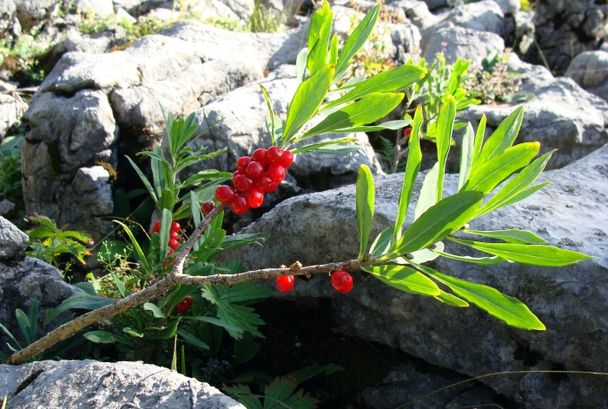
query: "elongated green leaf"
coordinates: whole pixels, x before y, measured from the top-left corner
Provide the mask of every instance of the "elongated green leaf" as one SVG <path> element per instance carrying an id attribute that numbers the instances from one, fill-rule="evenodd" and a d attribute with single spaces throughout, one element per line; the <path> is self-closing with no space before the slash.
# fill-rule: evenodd
<path id="1" fill-rule="evenodd" d="M 405 266 L 385 265 L 375 265 L 377 266 L 363 268 L 363 269 L 376 278 L 397 289 L 411 293 L 429 296 L 437 296 L 441 294 L 441 289 L 430 279 L 424 275 L 410 267 Z"/>
<path id="2" fill-rule="evenodd" d="M 437 161 L 434 166 L 427 172 L 424 178 L 415 209 L 415 221 L 430 208 L 437 203 L 437 186 L 438 170 L 439 166 Z"/>
<path id="3" fill-rule="evenodd" d="M 334 131 L 337 134 L 341 134 L 359 132 L 372 132 L 384 130 L 398 130 L 407 126 L 412 122 L 409 120 L 394 120 L 390 121 L 387 121 L 379 124 L 373 125 L 358 126 L 338 129 Z"/>
<path id="4" fill-rule="evenodd" d="M 298 54 L 296 60 L 296 77 L 300 83 L 305 80 L 306 69 L 307 59 L 308 61 L 309 49 L 304 47 Z"/>
<path id="5" fill-rule="evenodd" d="M 275 117 L 274 108 L 273 108 L 271 99 L 266 88 L 260 83 L 260 87 L 267 106 L 269 119 L 270 128 L 269 131 L 271 139 L 271 144 L 276 146 L 275 133 L 275 120 L 274 122 Z"/>
<path id="6" fill-rule="evenodd" d="M 296 154 L 314 151 L 318 153 L 331 153 L 356 151 L 360 150 L 363 146 L 351 144 L 354 142 L 358 142 L 357 138 L 353 136 L 354 137 L 348 137 L 333 139 L 301 146 L 291 149 L 291 153 Z M 330 148 L 331 152 L 327 150 Z M 341 148 L 347 148 L 345 149 L 339 149 Z"/>
<path id="7" fill-rule="evenodd" d="M 118 339 L 113 333 L 105 331 L 97 330 L 95 331 L 90 331 L 84 334 L 84 337 L 88 340 L 94 343 L 100 343 L 104 344 L 115 343 Z"/>
<path id="8" fill-rule="evenodd" d="M 457 193 L 442 200 L 429 209 L 406 230 L 402 239 L 398 245 L 399 254 L 406 254 L 426 247 L 434 243 L 443 237 L 461 228 L 475 213 L 483 197 L 482 192 L 476 192 L 466 191 Z"/>
<path id="9" fill-rule="evenodd" d="M 531 186 L 520 191 L 513 195 L 509 198 L 500 203 L 500 207 L 507 206 L 518 202 L 523 200 L 528 197 L 547 186 L 551 183 L 545 182 L 535 185 Z M 487 212 L 485 208 L 483 213 Z"/>
<path id="10" fill-rule="evenodd" d="M 158 306 L 152 303 L 148 302 L 143 304 L 143 309 L 147 311 L 150 311 L 154 317 L 155 318 L 166 318 L 165 314 L 162 311 Z"/>
<path id="11" fill-rule="evenodd" d="M 134 250 L 137 257 L 137 261 L 141 263 L 145 270 L 145 271 L 149 271 L 149 264 L 147 259 L 142 249 L 137 240 L 133 234 L 130 228 L 125 224 L 117 220 L 112 220 L 121 226 L 129 238 Z"/>
<path id="12" fill-rule="evenodd" d="M 494 288 L 489 286 L 471 282 L 443 274 L 428 267 L 420 265 L 425 273 L 449 287 L 457 296 L 461 297 L 497 318 L 514 327 L 527 330 L 546 330 L 545 326 L 529 309 L 526 305 L 516 298 L 503 294 Z"/>
<path id="13" fill-rule="evenodd" d="M 308 47 L 310 51 L 307 62 L 308 72 L 313 73 L 328 63 L 329 53 L 328 48 L 331 34 L 333 19 L 333 14 L 326 0 L 324 1 L 323 6 L 319 9 L 315 11 L 311 17 L 311 25 L 309 33 L 309 40 Z M 315 33 L 311 32 L 315 29 Z M 310 42 L 314 40 L 314 44 Z"/>
<path id="14" fill-rule="evenodd" d="M 370 255 L 375 258 L 377 258 L 388 253 L 390 249 L 393 229 L 389 227 L 385 229 L 375 238 L 370 247 Z"/>
<path id="15" fill-rule="evenodd" d="M 474 142 L 473 129 L 470 123 L 468 123 L 462 140 L 462 145 L 461 152 L 459 174 L 458 187 L 459 191 L 468 179 L 471 169 L 471 165 L 473 161 L 474 151 Z"/>
<path id="16" fill-rule="evenodd" d="M 329 63 L 333 65 L 336 65 L 338 61 L 338 37 L 337 33 L 334 33 L 331 40 L 330 44 L 329 57 Z"/>
<path id="17" fill-rule="evenodd" d="M 321 34 L 323 26 L 325 23 L 327 16 L 331 14 L 330 4 L 326 1 L 328 0 L 324 0 L 321 7 L 314 11 L 310 19 L 310 24 L 307 41 L 307 46 L 309 50 L 313 47 L 318 40 Z"/>
<path id="18" fill-rule="evenodd" d="M 161 217 L 160 240 L 160 247 L 161 255 L 163 258 L 167 256 L 169 249 L 168 245 L 170 238 L 171 225 L 172 221 L 172 216 L 171 211 L 165 208 L 162 209 Z"/>
<path id="19" fill-rule="evenodd" d="M 139 338 L 143 338 L 144 336 L 144 334 L 142 332 L 138 331 L 131 327 L 123 327 L 122 330 L 124 333 L 129 335 L 133 337 Z"/>
<path id="20" fill-rule="evenodd" d="M 369 238 L 373 224 L 375 196 L 374 180 L 370 169 L 365 165 L 360 165 L 356 185 L 356 213 L 359 236 L 359 259 L 364 259 L 366 254 Z"/>
<path id="21" fill-rule="evenodd" d="M 351 90 L 341 97 L 333 101 L 327 103 L 323 109 L 328 109 L 363 97 L 372 93 L 383 92 L 392 92 L 399 91 L 419 80 L 425 77 L 427 71 L 422 66 L 411 64 L 406 64 L 394 69 L 384 71 L 365 80 L 356 83 Z"/>
<path id="22" fill-rule="evenodd" d="M 456 255 L 439 251 L 433 250 L 436 254 L 446 258 L 454 260 L 473 264 L 484 265 L 495 265 L 500 264 L 507 261 L 497 256 L 487 257 L 478 257 L 464 256 Z"/>
<path id="23" fill-rule="evenodd" d="M 284 144 L 289 142 L 291 137 L 300 129 L 302 125 L 314 115 L 325 98 L 329 89 L 334 73 L 334 67 L 328 65 L 321 68 L 314 73 L 307 79 L 302 82 L 295 92 L 289 107 L 283 132 L 282 141 Z"/>
<path id="24" fill-rule="evenodd" d="M 478 164 L 481 164 L 503 153 L 507 149 L 512 146 L 520 130 L 523 121 L 524 107 L 520 106 L 504 119 L 496 130 L 491 135 L 483 146 L 478 159 Z"/>
<path id="25" fill-rule="evenodd" d="M 378 4 L 371 9 L 349 36 L 339 56 L 336 71 L 337 77 L 340 78 L 346 71 L 352 58 L 360 48 L 364 45 L 372 31 L 377 21 L 380 11 L 380 5 Z"/>
<path id="26" fill-rule="evenodd" d="M 128 292 L 122 280 L 113 272 L 110 273 L 110 274 L 116 288 L 119 292 L 120 294 L 123 298 L 127 296 Z"/>
<path id="27" fill-rule="evenodd" d="M 15 311 L 15 317 L 19 328 L 25 340 L 28 345 L 34 341 L 31 336 L 31 324 L 29 319 L 23 310 L 17 308 Z"/>
<path id="28" fill-rule="evenodd" d="M 242 328 L 229 324 L 229 323 L 218 318 L 203 316 L 193 316 L 191 317 L 183 317 L 182 320 L 188 320 L 208 323 L 225 329 L 228 331 L 242 332 Z"/>
<path id="29" fill-rule="evenodd" d="M 586 259 L 590 259 L 591 257 L 582 253 L 549 245 L 533 245 L 510 243 L 492 243 L 463 240 L 457 239 L 458 243 L 464 244 L 477 250 L 492 254 L 505 259 L 523 264 L 542 266 L 553 266 L 557 267 L 570 265 Z"/>
<path id="30" fill-rule="evenodd" d="M 128 160 L 138 176 L 148 191 L 150 195 L 154 202 L 158 205 L 158 199 L 156 194 L 150 183 L 146 177 L 141 170 L 130 157 L 126 156 L 127 160 Z"/>
<path id="31" fill-rule="evenodd" d="M 485 136 L 486 124 L 487 120 L 485 114 L 483 114 L 480 119 L 475 135 L 474 145 L 471 164 L 471 169 L 475 166 L 477 162 L 483 146 Z"/>
<path id="32" fill-rule="evenodd" d="M 190 332 L 185 329 L 178 329 L 177 333 L 184 342 L 189 344 L 199 349 L 204 350 L 209 350 L 209 345 L 200 339 Z"/>
<path id="33" fill-rule="evenodd" d="M 470 234 L 501 240 L 512 243 L 525 244 L 539 244 L 546 243 L 546 240 L 528 231 L 515 229 L 511 229 L 490 231 L 484 231 L 467 229 L 463 232 Z"/>
<path id="34" fill-rule="evenodd" d="M 507 149 L 502 153 L 472 171 L 468 181 L 463 188 L 469 190 L 481 191 L 487 194 L 513 173 L 529 164 L 532 159 L 537 155 L 541 145 L 537 142 L 526 142 Z"/>
<path id="35" fill-rule="evenodd" d="M 393 243 L 397 243 L 401 236 L 403 225 L 405 222 L 410 201 L 416 178 L 419 172 L 422 156 L 420 145 L 420 129 L 423 119 L 422 106 L 418 105 L 414 115 L 414 119 L 412 127 L 412 131 L 409 137 L 407 162 L 402 186 L 399 199 L 396 218 L 393 231 Z"/>
<path id="36" fill-rule="evenodd" d="M 399 93 L 374 93 L 368 95 L 357 101 L 331 114 L 318 124 L 309 130 L 301 137 L 293 141 L 295 142 L 317 135 L 330 133 L 334 133 L 340 129 L 364 125 L 371 123 L 388 115 L 402 100 L 405 94 Z"/>
<path id="37" fill-rule="evenodd" d="M 411 257 L 407 260 L 414 263 L 419 264 L 424 264 L 433 261 L 440 256 L 436 252 L 444 251 L 445 247 L 442 241 L 436 243 L 430 248 L 426 248 L 415 251 L 409 254 Z"/>
<path id="38" fill-rule="evenodd" d="M 8 328 L 1 323 L 0 324 L 0 330 L 2 330 L 11 340 L 14 344 L 13 346 L 16 348 L 21 349 L 24 347 L 9 330 Z"/>
<path id="39" fill-rule="evenodd" d="M 436 142 L 438 161 L 437 193 L 437 201 L 441 200 L 443 196 L 443 184 L 447 160 L 448 155 L 451 143 L 455 117 L 456 113 L 456 103 L 452 95 L 448 95 L 445 99 L 443 105 L 440 110 L 436 127 Z"/>
<path id="40" fill-rule="evenodd" d="M 510 180 L 491 198 L 484 204 L 480 210 L 481 213 L 486 213 L 509 204 L 513 203 L 513 197 L 526 190 L 540 175 L 545 168 L 553 152 L 547 152 L 532 162 Z"/>
<path id="41" fill-rule="evenodd" d="M 441 294 L 440 295 L 435 297 L 437 300 L 453 307 L 460 308 L 464 308 L 469 307 L 469 303 L 462 299 L 444 291 L 443 290 Z"/>

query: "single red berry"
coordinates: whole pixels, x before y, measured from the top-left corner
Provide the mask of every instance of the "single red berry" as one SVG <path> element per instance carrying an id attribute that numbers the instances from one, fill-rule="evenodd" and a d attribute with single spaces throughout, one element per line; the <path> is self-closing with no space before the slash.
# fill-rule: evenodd
<path id="1" fill-rule="evenodd" d="M 235 214 L 240 215 L 247 213 L 249 209 L 249 205 L 248 205 L 246 197 L 238 194 L 230 204 L 232 210 Z"/>
<path id="2" fill-rule="evenodd" d="M 160 231 L 161 225 L 160 221 L 156 221 L 153 225 L 151 229 L 151 233 L 159 233 Z"/>
<path id="3" fill-rule="evenodd" d="M 353 286 L 353 279 L 351 275 L 346 271 L 340 270 L 332 273 L 331 276 L 331 284 L 335 290 L 341 293 L 348 293 L 352 290 Z"/>
<path id="4" fill-rule="evenodd" d="M 253 152 L 251 156 L 253 160 L 258 162 L 262 164 L 262 165 L 266 165 L 267 163 L 266 154 L 266 150 L 263 148 L 258 148 Z"/>
<path id="5" fill-rule="evenodd" d="M 253 182 L 250 178 L 242 174 L 237 174 L 239 175 L 234 176 L 232 180 L 235 189 L 239 191 L 245 192 L 249 190 L 252 186 Z"/>
<path id="6" fill-rule="evenodd" d="M 263 193 L 269 193 L 275 190 L 276 189 L 275 182 L 273 182 L 270 178 L 266 176 L 262 176 L 254 181 L 254 188 L 259 191 Z"/>
<path id="7" fill-rule="evenodd" d="M 174 239 L 179 240 L 180 236 L 178 231 L 173 230 L 171 231 L 170 232 L 170 239 Z"/>
<path id="8" fill-rule="evenodd" d="M 256 179 L 260 177 L 264 174 L 264 168 L 263 164 L 257 161 L 253 160 L 247 165 L 245 172 L 245 174 L 251 178 L 252 179 Z"/>
<path id="9" fill-rule="evenodd" d="M 406 127 L 408 128 L 404 128 L 403 133 L 404 136 L 409 137 L 411 135 L 412 129 L 411 127 Z"/>
<path id="10" fill-rule="evenodd" d="M 175 307 L 175 312 L 180 313 L 185 313 L 189 311 L 193 303 L 193 297 L 188 295 L 179 302 Z"/>
<path id="11" fill-rule="evenodd" d="M 284 178 L 286 173 L 285 168 L 281 166 L 276 164 L 273 164 L 268 167 L 266 174 L 272 181 L 277 183 L 281 182 Z"/>
<path id="12" fill-rule="evenodd" d="M 232 187 L 225 185 L 221 185 L 216 188 L 215 193 L 215 198 L 219 201 L 224 204 L 229 204 L 234 199 L 235 195 L 234 189 Z"/>
<path id="13" fill-rule="evenodd" d="M 285 168 L 289 168 L 293 162 L 294 160 L 294 156 L 292 152 L 288 150 L 287 150 L 285 151 L 284 151 L 280 161 L 279 164 Z"/>
<path id="14" fill-rule="evenodd" d="M 266 152 L 266 159 L 268 163 L 278 163 L 281 159 L 283 154 L 283 150 L 279 147 L 277 146 L 273 146 L 269 148 L 268 148 Z"/>
<path id="15" fill-rule="evenodd" d="M 214 210 L 215 206 L 215 203 L 211 200 L 205 200 L 201 205 L 201 212 L 205 215 L 209 214 L 210 212 Z"/>
<path id="16" fill-rule="evenodd" d="M 253 189 L 248 192 L 247 193 L 246 197 L 248 206 L 251 208 L 258 208 L 263 204 L 264 198 L 264 194 L 257 190 Z"/>
<path id="17" fill-rule="evenodd" d="M 179 246 L 180 245 L 178 240 L 174 238 L 171 238 L 168 243 L 168 246 L 172 249 L 174 250 L 178 248 Z"/>
<path id="18" fill-rule="evenodd" d="M 241 156 L 237 161 L 236 167 L 239 171 L 244 172 L 247 165 L 251 160 L 251 157 L 247 156 Z"/>
<path id="19" fill-rule="evenodd" d="M 292 291 L 295 285 L 295 277 L 292 275 L 280 275 L 282 276 L 277 276 L 275 280 L 275 284 L 278 291 L 285 293 L 288 293 Z"/>
<path id="20" fill-rule="evenodd" d="M 181 231 L 181 224 L 180 226 L 179 222 L 172 222 L 171 227 L 171 231 L 175 231 L 177 232 Z"/>

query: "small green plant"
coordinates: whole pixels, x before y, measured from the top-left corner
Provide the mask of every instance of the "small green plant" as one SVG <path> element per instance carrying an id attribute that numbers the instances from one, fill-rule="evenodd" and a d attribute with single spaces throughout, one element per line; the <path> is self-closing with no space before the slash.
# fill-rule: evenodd
<path id="1" fill-rule="evenodd" d="M 260 0 L 255 1 L 254 9 L 247 26 L 248 31 L 255 32 L 276 32 L 285 30 L 285 26 L 283 22 L 285 20 L 285 16 L 270 9 L 261 3 Z"/>
<path id="2" fill-rule="evenodd" d="M 505 52 L 484 59 L 480 68 L 472 75 L 465 80 L 464 86 L 470 93 L 472 97 L 486 104 L 498 102 L 506 103 L 523 102 L 529 97 L 525 94 L 518 91 L 521 83 L 521 79 L 519 74 L 509 71 L 508 66 L 509 53 Z"/>
<path id="3" fill-rule="evenodd" d="M 44 79 L 45 73 L 39 66 L 39 58 L 46 53 L 50 45 L 48 43 L 40 41 L 36 36 L 26 33 L 19 36 L 13 43 L 6 39 L 0 39 L 0 70 L 7 70 L 15 75 L 21 80 L 33 83 L 39 83 Z"/>
<path id="4" fill-rule="evenodd" d="M 54 221 L 44 216 L 29 216 L 28 221 L 38 225 L 28 232 L 30 240 L 30 249 L 27 253 L 31 256 L 42 260 L 58 268 L 68 279 L 70 268 L 76 259 L 82 266 L 86 264 L 85 257 L 91 255 L 89 248 L 93 245 L 92 237 L 82 231 L 64 230 L 58 227 Z"/>
<path id="5" fill-rule="evenodd" d="M 23 141 L 23 136 L 11 136 L 4 139 L 0 144 L 0 198 L 5 198 L 18 205 L 22 204 L 21 160 L 21 148 Z"/>

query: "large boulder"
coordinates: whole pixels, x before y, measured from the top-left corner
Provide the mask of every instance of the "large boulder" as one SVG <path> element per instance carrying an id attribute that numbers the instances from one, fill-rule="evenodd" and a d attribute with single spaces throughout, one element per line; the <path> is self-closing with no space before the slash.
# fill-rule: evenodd
<path id="1" fill-rule="evenodd" d="M 18 366 L 0 365 L 0 396 L 8 398 L 8 406 L 13 409 L 39 407 L 59 408 L 78 407 L 97 409 L 117 409 L 126 407 L 143 409 L 162 408 L 225 409 L 245 409 L 242 405 L 228 397 L 212 386 L 184 376 L 168 369 L 137 362 L 126 362 L 108 363 L 87 360 L 83 361 L 42 361 Z"/>
<path id="2" fill-rule="evenodd" d="M 509 263 L 491 267 L 482 267 L 441 259 L 434 264 L 440 271 L 470 280 L 489 284 L 524 301 L 541 318 L 548 328 L 547 332 L 527 332 L 513 329 L 475 309 L 454 309 L 426 298 L 399 292 L 369 277 L 357 275 L 355 290 L 347 297 L 335 294 L 327 282 L 327 277 L 317 277 L 296 286 L 296 295 L 304 297 L 327 297 L 332 300 L 333 312 L 342 326 L 341 331 L 395 347 L 435 365 L 473 376 L 489 372 L 562 369 L 569 370 L 607 371 L 608 352 L 604 346 L 608 341 L 608 289 L 605 278 L 608 271 L 608 185 L 607 180 L 608 144 L 565 168 L 546 172 L 542 179 L 553 184 L 521 203 L 500 210 L 473 222 L 472 228 L 487 230 L 510 228 L 529 229 L 554 244 L 589 254 L 594 258 L 569 267 L 559 268 L 541 268 Z M 299 259 L 304 265 L 354 258 L 358 249 L 355 216 L 354 188 L 350 186 L 335 190 L 300 196 L 285 201 L 243 231 L 249 233 L 260 233 L 266 238 L 266 245 L 253 251 L 246 248 L 232 255 L 249 268 L 287 265 Z M 533 372 L 516 376 L 489 377 L 481 380 L 499 393 L 518 402 L 525 408 L 583 408 L 602 407 L 608 398 L 605 380 L 599 377 L 549 376 Z M 377 178 L 375 230 L 389 226 L 395 218 L 396 206 L 402 181 L 401 174 Z M 446 190 L 453 192 L 456 188 L 456 175 L 447 175 Z"/>
<path id="3" fill-rule="evenodd" d="M 20 258 L 22 258 L 29 244 L 29 237 L 8 220 L 1 216 L 0 217 L 0 261 L 5 262 Z"/>
<path id="4" fill-rule="evenodd" d="M 587 51 L 579 54 L 572 60 L 565 74 L 568 77 L 572 79 L 584 89 L 600 97 L 608 102 L 608 51 Z"/>
<path id="5" fill-rule="evenodd" d="M 509 34 L 507 28 L 503 11 L 499 5 L 494 0 L 485 0 L 471 3 L 454 8 L 445 20 L 453 23 L 458 26 L 471 29 L 478 31 L 484 31 L 491 32 L 503 37 Z"/>
<path id="6" fill-rule="evenodd" d="M 521 62 L 513 53 L 510 57 L 509 70 L 521 80 L 518 92 L 526 96 L 524 121 L 522 125 L 521 138 L 525 141 L 540 140 L 543 152 L 556 149 L 549 166 L 550 168 L 561 167 L 575 161 L 608 142 L 608 104 L 600 98 L 584 90 L 569 78 L 554 78 L 549 71 L 542 67 Z M 488 130 L 496 129 L 505 117 L 514 110 L 516 106 L 489 104 L 473 106 L 463 112 L 459 117 L 465 121 L 469 121 L 476 127 L 482 114 L 486 114 Z"/>

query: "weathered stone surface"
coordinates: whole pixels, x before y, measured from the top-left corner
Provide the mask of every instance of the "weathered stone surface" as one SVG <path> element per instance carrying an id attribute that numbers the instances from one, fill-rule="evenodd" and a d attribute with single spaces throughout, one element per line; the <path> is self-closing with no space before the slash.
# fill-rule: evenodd
<path id="1" fill-rule="evenodd" d="M 0 261 L 9 261 L 18 257 L 22 257 L 29 243 L 29 237 L 8 220 L 1 216 L 0 217 Z"/>
<path id="2" fill-rule="evenodd" d="M 572 79 L 584 89 L 608 101 L 608 51 L 589 51 L 578 54 L 571 62 L 565 74 L 568 77 Z"/>
<path id="3" fill-rule="evenodd" d="M 78 0 L 76 3 L 76 7 L 79 12 L 86 16 L 93 16 L 97 18 L 106 18 L 114 15 L 114 8 L 112 0 Z"/>
<path id="4" fill-rule="evenodd" d="M 437 262 L 435 267 L 446 273 L 489 284 L 524 301 L 547 325 L 548 331 L 540 333 L 514 330 L 473 308 L 466 310 L 454 309 L 425 298 L 398 292 L 368 277 L 355 275 L 356 287 L 349 297 L 337 296 L 331 289 L 324 276 L 296 286 L 296 295 L 333 298 L 334 311 L 345 332 L 397 347 L 432 364 L 470 375 L 503 370 L 559 369 L 607 371 L 608 356 L 604 346 L 608 340 L 608 289 L 605 278 L 608 271 L 608 182 L 608 144 L 584 158 L 562 169 L 547 172 L 543 178 L 553 184 L 521 203 L 501 210 L 473 222 L 471 227 L 483 230 L 521 228 L 536 232 L 553 244 L 587 253 L 595 258 L 572 266 L 561 268 L 542 268 L 512 264 L 484 267 L 443 260 Z M 355 256 L 358 248 L 353 186 L 296 197 L 285 201 L 243 231 L 250 233 L 262 233 L 269 244 L 254 251 L 245 249 L 232 255 L 250 268 L 293 263 L 296 259 L 305 264 L 349 259 Z M 518 377 L 499 377 L 482 380 L 496 391 L 519 402 L 526 408 L 585 407 L 601 407 L 608 397 L 604 379 L 589 377 L 568 377 L 554 378 L 532 373 Z M 393 175 L 377 179 L 375 224 L 378 230 L 389 225 L 394 219 L 402 175 Z M 447 191 L 455 191 L 456 177 L 450 175 L 446 180 Z"/>
<path id="5" fill-rule="evenodd" d="M 87 360 L 83 361 L 43 361 L 17 366 L 0 365 L 0 396 L 7 395 L 10 407 L 16 409 L 38 407 L 60 408 L 83 407 L 94 409 L 117 409 L 126 407 L 143 409 L 162 408 L 225 409 L 244 409 L 242 405 L 228 397 L 212 386 L 184 376 L 168 369 L 137 362 L 126 362 L 108 363 Z"/>
<path id="6" fill-rule="evenodd" d="M 525 111 L 520 140 L 527 141 L 539 140 L 542 144 L 542 151 L 557 149 L 550 163 L 550 167 L 560 167 L 580 158 L 608 142 L 608 133 L 606 129 L 608 122 L 608 104 L 596 96 L 585 91 L 570 79 L 553 77 L 550 72 L 542 67 L 523 63 L 512 54 L 510 68 L 520 76 L 521 81 L 520 92 L 526 93 L 530 98 L 524 103 Z M 494 129 L 515 108 L 511 106 L 478 105 L 464 111 L 461 118 L 476 125 L 482 114 L 486 114 L 489 128 Z"/>
<path id="7" fill-rule="evenodd" d="M 432 62 L 435 58 L 436 54 L 440 53 L 444 54 L 448 63 L 452 63 L 459 57 L 471 60 L 473 65 L 479 65 L 483 59 L 489 56 L 501 54 L 504 49 L 504 42 L 502 38 L 494 33 L 477 31 L 472 29 L 456 26 L 448 23 L 436 26 L 432 26 L 423 32 L 422 49 L 422 55 L 427 61 Z"/>
<path id="8" fill-rule="evenodd" d="M 508 35 L 503 12 L 500 6 L 494 0 L 484 0 L 482 1 L 470 3 L 454 8 L 446 19 L 446 21 L 451 22 L 455 25 L 477 31 L 484 31 L 491 32 L 503 37 Z"/>
<path id="9" fill-rule="evenodd" d="M 534 22 L 538 47 L 531 47 L 525 57 L 527 61 L 542 64 L 543 59 L 547 60 L 552 70 L 562 74 L 567 68 L 571 60 L 581 52 L 594 50 L 598 48 L 606 32 L 606 24 L 608 20 L 608 11 L 604 3 L 596 0 L 558 1 L 550 0 L 539 0 L 534 3 Z M 542 49 L 542 56 L 538 53 Z"/>
<path id="10" fill-rule="evenodd" d="M 19 95 L 9 93 L 11 92 L 3 93 L 0 89 L 0 141 L 2 140 L 8 130 L 14 125 L 20 122 L 22 116 L 27 109 L 27 105 Z"/>
<path id="11" fill-rule="evenodd" d="M 26 311 L 32 300 L 37 300 L 40 304 L 39 320 L 41 325 L 45 314 L 48 309 L 54 307 L 70 296 L 81 290 L 66 283 L 56 268 L 38 259 L 27 257 L 19 261 L 6 264 L 0 260 L 0 322 L 4 325 L 14 334 L 20 334 L 15 317 L 15 309 L 19 308 Z M 4 352 L 9 352 L 5 345 L 9 340 L 5 333 L 0 332 L 0 349 Z M 0 380 L 0 388 L 2 383 Z"/>

